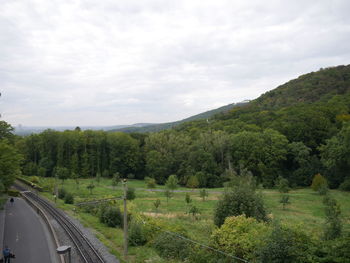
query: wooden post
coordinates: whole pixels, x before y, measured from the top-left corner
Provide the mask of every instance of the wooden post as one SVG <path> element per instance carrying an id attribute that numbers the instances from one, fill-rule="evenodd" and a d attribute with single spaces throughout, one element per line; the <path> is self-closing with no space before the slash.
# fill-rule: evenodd
<path id="1" fill-rule="evenodd" d="M 124 194 L 124 198 L 123 196 L 124 204 L 124 239 L 124 257 L 127 258 L 128 252 L 128 233 L 127 216 L 127 197 L 126 199 L 127 193 L 127 183 L 126 179 L 123 180 Z"/>

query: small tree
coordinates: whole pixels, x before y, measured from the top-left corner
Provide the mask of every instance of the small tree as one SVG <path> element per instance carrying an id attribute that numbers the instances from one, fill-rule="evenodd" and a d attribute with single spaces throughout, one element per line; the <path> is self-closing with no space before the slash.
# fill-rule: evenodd
<path id="1" fill-rule="evenodd" d="M 178 180 L 176 175 L 170 175 L 167 181 L 166 180 L 166 185 L 167 189 L 171 190 L 172 191 L 173 191 L 178 188 Z"/>
<path id="2" fill-rule="evenodd" d="M 200 196 L 202 199 L 202 201 L 205 201 L 205 198 L 208 197 L 208 191 L 207 193 L 206 188 L 205 190 L 204 188 L 200 190 Z"/>
<path id="3" fill-rule="evenodd" d="M 79 178 L 78 174 L 77 174 L 74 172 L 71 173 L 72 180 L 73 178 L 76 184 L 76 188 L 79 189 Z"/>
<path id="4" fill-rule="evenodd" d="M 102 173 L 98 172 L 97 171 L 96 178 L 97 185 L 99 185 L 101 178 L 101 174 Z"/>
<path id="5" fill-rule="evenodd" d="M 342 224 L 340 216 L 341 216 L 341 210 L 339 205 L 336 201 L 336 200 L 328 196 L 328 198 L 324 198 L 326 220 L 324 228 L 324 239 L 327 240 L 331 240 L 341 236 L 342 230 Z"/>
<path id="6" fill-rule="evenodd" d="M 167 205 L 169 201 L 169 200 L 172 196 L 172 192 L 171 191 L 167 189 L 164 193 L 165 197 L 166 195 L 167 201 Z"/>
<path id="7" fill-rule="evenodd" d="M 199 184 L 199 182 L 197 176 L 190 176 L 187 182 L 186 187 L 194 189 L 192 188 L 198 188 Z"/>
<path id="8" fill-rule="evenodd" d="M 190 197 L 189 193 L 186 193 L 185 200 L 185 201 L 187 205 L 188 206 L 192 201 L 191 197 Z"/>
<path id="9" fill-rule="evenodd" d="M 285 178 L 284 178 L 281 176 L 280 176 L 276 179 L 275 184 L 275 185 L 278 189 L 280 193 L 288 193 L 289 191 L 289 181 Z"/>
<path id="10" fill-rule="evenodd" d="M 109 171 L 106 169 L 105 169 L 102 174 L 102 176 L 106 178 L 109 177 Z"/>
<path id="11" fill-rule="evenodd" d="M 145 179 L 146 185 L 148 189 L 152 189 L 156 188 L 156 182 L 154 178 L 146 177 Z"/>
<path id="12" fill-rule="evenodd" d="M 115 187 L 119 184 L 120 178 L 120 177 L 119 173 L 115 173 L 113 176 L 112 181 L 113 190 L 115 190 Z"/>
<path id="13" fill-rule="evenodd" d="M 92 191 L 95 187 L 94 183 L 92 182 L 87 186 L 87 190 L 88 188 L 90 192 L 90 196 L 92 193 Z"/>
<path id="14" fill-rule="evenodd" d="M 136 197 L 135 193 L 135 189 L 131 187 L 129 187 L 128 189 L 127 187 L 126 198 L 128 200 L 134 200 Z"/>
<path id="15" fill-rule="evenodd" d="M 158 209 L 161 204 L 161 203 L 160 199 L 155 199 L 157 200 L 153 202 L 153 204 L 156 209 L 156 213 L 158 213 Z"/>
<path id="16" fill-rule="evenodd" d="M 55 171 L 58 178 L 62 180 L 62 184 L 64 184 L 64 181 L 69 178 L 70 174 L 68 169 L 64 167 L 56 167 Z"/>
<path id="17" fill-rule="evenodd" d="M 285 206 L 289 204 L 290 204 L 289 197 L 289 195 L 285 194 L 283 194 L 283 196 L 282 194 L 279 202 L 282 204 L 283 208 L 283 210 L 285 210 Z"/>
<path id="18" fill-rule="evenodd" d="M 319 191 L 320 188 L 328 185 L 327 182 L 327 180 L 320 174 L 316 174 L 313 179 L 312 182 L 311 188 L 315 191 Z"/>
<path id="19" fill-rule="evenodd" d="M 199 209 L 195 206 L 193 204 L 189 210 L 189 214 L 191 214 L 194 219 L 197 219 L 196 215 L 200 213 Z"/>

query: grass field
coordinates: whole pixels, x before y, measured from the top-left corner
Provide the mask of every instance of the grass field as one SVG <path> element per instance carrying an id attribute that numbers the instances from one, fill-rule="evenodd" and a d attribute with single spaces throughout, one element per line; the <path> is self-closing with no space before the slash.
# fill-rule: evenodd
<path id="1" fill-rule="evenodd" d="M 213 223 L 213 212 L 216 204 L 219 198 L 222 194 L 223 188 L 211 189 L 207 189 L 209 195 L 205 201 L 200 198 L 198 190 L 191 190 L 187 188 L 177 188 L 178 192 L 174 192 L 173 196 L 168 203 L 163 191 L 165 186 L 159 186 L 153 191 L 146 189 L 146 185 L 144 181 L 134 180 L 128 180 L 128 187 L 132 187 L 136 189 L 136 199 L 132 201 L 128 201 L 128 207 L 133 211 L 144 214 L 148 216 L 161 218 L 171 223 L 180 225 L 185 228 L 189 236 L 193 239 L 200 242 L 208 244 L 211 233 L 215 227 Z M 297 224 L 311 235 L 318 236 L 322 233 L 322 228 L 324 221 L 324 206 L 322 202 L 323 197 L 310 189 L 297 189 L 289 192 L 291 202 L 284 210 L 279 202 L 280 194 L 277 190 L 269 189 L 265 189 L 261 191 L 271 218 L 277 219 L 283 222 L 287 222 L 293 224 Z M 73 212 L 74 205 L 66 205 L 62 200 L 58 200 L 58 206 L 65 210 L 73 216 L 81 220 L 84 225 L 92 229 L 97 237 L 119 258 L 122 258 L 123 246 L 123 234 L 122 229 L 110 228 L 99 222 L 98 218 L 87 213 L 79 212 Z M 91 194 L 87 187 L 92 181 L 91 179 L 79 179 L 79 186 L 72 180 L 66 180 L 63 184 L 59 181 L 59 187 L 63 187 L 69 192 L 73 193 L 75 198 L 75 203 L 81 202 L 93 199 L 98 199 L 122 196 L 122 187 L 120 183 L 115 189 L 112 187 L 110 179 L 101 178 L 99 184 L 94 180 L 95 187 Z M 160 259 L 152 248 L 146 246 L 142 247 L 131 247 L 129 251 L 130 255 L 126 262 L 142 262 L 150 260 L 146 262 L 172 262 L 172 261 Z M 330 193 L 338 202 L 341 206 L 344 228 L 346 231 L 350 231 L 350 193 L 331 189 Z M 186 192 L 190 194 L 192 200 L 191 204 L 199 208 L 200 214 L 196 220 L 187 213 L 188 207 L 185 201 Z M 53 178 L 41 178 L 40 184 L 52 187 L 54 183 Z M 160 200 L 161 204 L 157 212 L 153 204 L 156 199 Z M 53 194 L 46 192 L 42 194 L 53 201 Z M 117 205 L 122 205 L 121 201 L 118 201 Z"/>

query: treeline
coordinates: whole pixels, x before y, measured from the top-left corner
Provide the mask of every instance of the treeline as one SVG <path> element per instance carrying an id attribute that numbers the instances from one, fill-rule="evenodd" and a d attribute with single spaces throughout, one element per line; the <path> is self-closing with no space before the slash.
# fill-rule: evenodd
<path id="1" fill-rule="evenodd" d="M 350 130 L 349 126 L 350 116 L 350 66 L 339 66 L 304 75 L 283 85 L 248 104 L 217 115 L 209 120 L 198 120 L 184 123 L 170 130 L 147 134 L 93 131 L 82 131 L 78 128 L 74 131 L 59 132 L 48 130 L 43 133 L 22 138 L 18 144 L 25 158 L 23 165 L 23 174 L 33 175 L 53 176 L 55 167 L 64 167 L 79 177 L 110 176 L 117 173 L 125 177 L 142 179 L 146 176 L 155 178 L 158 183 L 163 184 L 171 174 L 176 174 L 181 184 L 202 187 L 218 187 L 228 180 L 228 174 L 239 174 L 246 169 L 253 174 L 263 186 L 271 187 L 278 176 L 282 176 L 288 179 L 292 186 L 309 186 L 314 175 L 319 173 L 327 177 L 330 188 L 338 187 L 348 176 L 350 165 Z"/>

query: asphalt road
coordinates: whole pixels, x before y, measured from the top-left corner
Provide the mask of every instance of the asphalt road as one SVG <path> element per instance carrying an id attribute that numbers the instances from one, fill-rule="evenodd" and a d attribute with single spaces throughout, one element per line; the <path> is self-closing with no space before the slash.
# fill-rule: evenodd
<path id="1" fill-rule="evenodd" d="M 12 204 L 7 202 L 5 210 L 6 212 L 5 217 L 4 246 L 7 245 L 11 250 L 11 252 L 15 254 L 16 258 L 10 261 L 13 263 L 49 263 L 56 262 L 55 250 L 53 243 L 43 222 L 39 215 L 21 198 L 15 198 L 15 202 Z"/>

